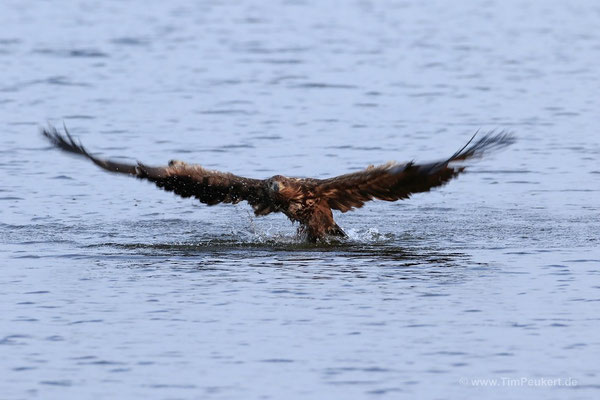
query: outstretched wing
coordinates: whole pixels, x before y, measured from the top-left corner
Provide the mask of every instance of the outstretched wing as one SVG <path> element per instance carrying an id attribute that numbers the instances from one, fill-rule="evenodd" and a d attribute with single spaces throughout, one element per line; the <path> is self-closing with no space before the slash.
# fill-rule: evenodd
<path id="1" fill-rule="evenodd" d="M 245 200 L 253 207 L 256 215 L 265 215 L 271 212 L 275 211 L 266 191 L 265 181 L 242 177 L 229 173 L 205 169 L 198 165 L 192 165 L 177 161 L 170 162 L 168 166 L 153 167 L 138 163 L 137 165 L 121 163 L 96 157 L 90 154 L 81 144 L 76 142 L 65 128 L 66 137 L 57 132 L 55 128 L 42 129 L 42 133 L 55 146 L 65 151 L 86 157 L 100 167 L 111 172 L 127 174 L 153 182 L 159 187 L 183 197 L 196 197 L 200 202 L 210 205 L 221 203 L 236 203 Z"/>
<path id="2" fill-rule="evenodd" d="M 328 204 L 331 208 L 344 212 L 363 206 L 365 202 L 375 199 L 394 201 L 408 198 L 415 193 L 426 192 L 433 188 L 443 185 L 465 170 L 463 166 L 450 166 L 454 162 L 479 157 L 490 150 L 506 146 L 514 143 L 514 137 L 508 133 L 488 133 L 477 141 L 471 144 L 475 136 L 460 150 L 446 160 L 425 164 L 417 164 L 413 162 L 402 164 L 390 163 L 376 167 L 370 167 L 365 170 L 328 179 L 317 181 L 315 191 L 318 196 L 327 200 Z"/>

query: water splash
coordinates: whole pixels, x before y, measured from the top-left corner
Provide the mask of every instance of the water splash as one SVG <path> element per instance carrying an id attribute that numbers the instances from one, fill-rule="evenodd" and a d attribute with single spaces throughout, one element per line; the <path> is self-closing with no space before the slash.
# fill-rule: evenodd
<path id="1" fill-rule="evenodd" d="M 349 240 L 356 242 L 367 243 L 387 243 L 393 241 L 394 237 L 393 233 L 380 233 L 378 229 L 374 227 L 363 229 L 355 229 L 353 228 L 346 230 Z"/>

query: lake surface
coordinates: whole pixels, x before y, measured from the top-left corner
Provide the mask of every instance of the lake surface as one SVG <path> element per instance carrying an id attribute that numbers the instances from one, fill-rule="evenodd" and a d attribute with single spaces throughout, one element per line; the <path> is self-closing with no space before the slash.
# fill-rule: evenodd
<path id="1" fill-rule="evenodd" d="M 600 397 L 600 111 L 600 6 L 597 2 L 529 1 L 446 2 L 390 1 L 141 2 L 26 2 L 5 0 L 0 7 L 0 122 L 0 399 L 300 399 L 467 398 L 592 399 Z M 251 177 L 276 175 L 329 177 L 392 160 L 429 161 L 450 156 L 478 130 L 509 129 L 519 142 L 470 165 L 469 172 L 443 188 L 397 203 L 371 202 L 361 209 L 335 217 L 351 237 L 342 243 L 307 245 L 295 239 L 295 227 L 281 214 L 255 219 L 247 203 L 211 207 L 158 190 L 150 184 L 106 173 L 90 163 L 52 150 L 38 132 L 45 123 L 63 124 L 92 151 L 103 156 L 160 165 L 174 158 Z"/>

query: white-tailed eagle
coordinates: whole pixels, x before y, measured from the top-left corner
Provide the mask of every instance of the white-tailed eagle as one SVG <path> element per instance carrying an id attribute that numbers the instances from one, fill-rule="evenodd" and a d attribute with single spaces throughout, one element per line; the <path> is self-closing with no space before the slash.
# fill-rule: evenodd
<path id="1" fill-rule="evenodd" d="M 93 156 L 79 143 L 74 140 L 65 127 L 65 136 L 61 135 L 54 127 L 41 130 L 43 134 L 56 148 L 85 157 L 107 171 L 129 175 L 153 182 L 159 187 L 183 197 L 195 197 L 201 202 L 211 206 L 220 203 L 237 203 L 245 200 L 251 205 L 257 217 L 274 212 L 282 212 L 291 220 L 300 224 L 299 232 L 312 242 L 322 239 L 328 235 L 346 237 L 345 232 L 334 222 L 332 210 L 346 212 L 363 206 L 365 202 L 376 199 L 390 201 L 406 199 L 415 193 L 425 192 L 443 185 L 464 171 L 465 167 L 453 163 L 479 157 L 489 150 L 504 147 L 514 142 L 513 136 L 507 133 L 487 133 L 475 142 L 474 137 L 460 150 L 448 158 L 437 162 L 420 164 L 414 162 L 400 163 L 392 162 L 378 166 L 370 166 L 364 170 L 327 179 L 297 178 L 278 175 L 265 179 L 246 178 L 229 173 L 206 169 L 196 164 L 189 164 L 179 161 L 170 161 L 167 166 L 149 166 L 141 163 L 131 164 L 117 162 Z"/>

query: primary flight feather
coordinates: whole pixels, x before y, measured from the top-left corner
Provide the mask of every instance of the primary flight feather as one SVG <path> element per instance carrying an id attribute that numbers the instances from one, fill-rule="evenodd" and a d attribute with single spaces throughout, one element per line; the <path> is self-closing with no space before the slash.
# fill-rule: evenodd
<path id="1" fill-rule="evenodd" d="M 295 178 L 277 175 L 267 179 L 255 179 L 238 176 L 230 173 L 204 169 L 199 165 L 170 160 L 167 166 L 154 167 L 143 164 L 126 164 L 96 157 L 92 155 L 79 143 L 74 140 L 65 127 L 65 135 L 60 134 L 54 127 L 41 130 L 43 134 L 56 148 L 85 157 L 107 171 L 130 175 L 153 182 L 159 187 L 183 197 L 196 197 L 200 202 L 210 205 L 221 203 L 237 203 L 245 200 L 253 207 L 255 215 L 259 216 L 281 211 L 291 220 L 300 224 L 299 231 L 311 242 L 317 241 L 328 235 L 344 237 L 346 233 L 334 222 L 332 210 L 344 212 L 363 206 L 365 202 L 375 199 L 393 201 L 409 198 L 414 193 L 427 192 L 433 188 L 441 186 L 464 171 L 465 167 L 453 163 L 482 156 L 485 152 L 506 146 L 514 142 L 513 136 L 507 133 L 488 133 L 473 143 L 475 136 L 460 150 L 445 160 L 425 164 L 392 162 L 376 167 L 371 166 L 364 170 L 327 179 Z"/>

